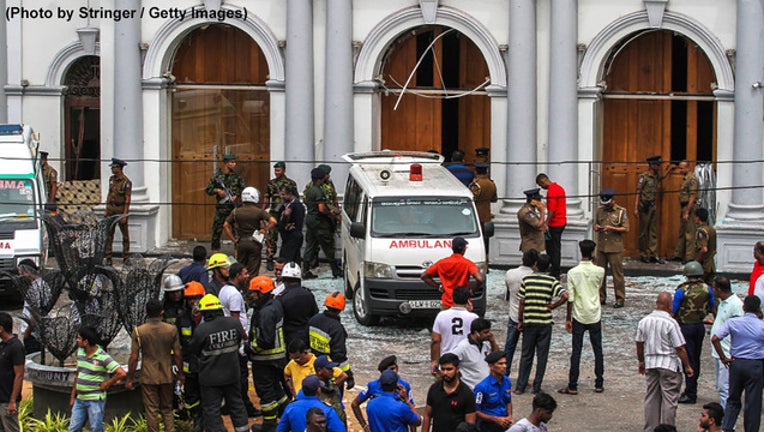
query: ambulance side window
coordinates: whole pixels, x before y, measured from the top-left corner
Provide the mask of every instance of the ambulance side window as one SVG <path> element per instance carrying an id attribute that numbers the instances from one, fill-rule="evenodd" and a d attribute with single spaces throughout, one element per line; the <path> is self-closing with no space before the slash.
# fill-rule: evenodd
<path id="1" fill-rule="evenodd" d="M 355 179 L 351 175 L 348 179 L 344 199 L 343 208 L 351 221 L 357 221 L 356 217 L 358 213 L 362 191 Z"/>

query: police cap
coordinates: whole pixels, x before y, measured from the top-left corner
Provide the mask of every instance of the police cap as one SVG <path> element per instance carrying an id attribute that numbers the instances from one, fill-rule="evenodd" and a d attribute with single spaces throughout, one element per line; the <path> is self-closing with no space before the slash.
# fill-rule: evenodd
<path id="1" fill-rule="evenodd" d="M 599 194 L 600 198 L 600 202 L 603 204 L 608 204 L 613 198 L 615 194 L 615 190 L 611 188 L 606 189 L 602 190 Z"/>
<path id="2" fill-rule="evenodd" d="M 43 160 L 49 159 L 48 158 L 49 153 L 45 151 L 40 151 L 40 159 Z"/>
<path id="3" fill-rule="evenodd" d="M 112 167 L 119 167 L 121 168 L 127 165 L 127 163 L 123 160 L 116 158 L 112 158 L 109 166 Z"/>
<path id="4" fill-rule="evenodd" d="M 540 188 L 533 188 L 523 191 L 523 193 L 527 196 L 525 197 L 531 198 L 540 196 Z"/>
<path id="5" fill-rule="evenodd" d="M 661 157 L 660 155 L 656 155 L 654 156 L 653 156 L 646 158 L 646 161 L 651 164 L 657 164 L 661 163 Z"/>

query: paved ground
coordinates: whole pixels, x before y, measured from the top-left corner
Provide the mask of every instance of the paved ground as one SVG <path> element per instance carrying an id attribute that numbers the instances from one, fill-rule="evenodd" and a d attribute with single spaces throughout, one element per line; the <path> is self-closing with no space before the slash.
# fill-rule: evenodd
<path id="1" fill-rule="evenodd" d="M 638 320 L 652 310 L 657 292 L 672 291 L 683 279 L 679 274 L 681 265 L 649 266 L 639 270 L 640 263 L 629 263 L 632 273 L 652 273 L 660 276 L 631 276 L 627 278 L 627 300 L 625 309 L 614 309 L 608 305 L 603 312 L 603 322 L 605 366 L 605 393 L 593 394 L 593 358 L 586 342 L 584 350 L 578 396 L 557 395 L 555 389 L 566 386 L 570 351 L 570 337 L 564 330 L 563 307 L 555 311 L 555 324 L 548 368 L 543 386 L 544 391 L 553 393 L 559 405 L 549 430 L 565 431 L 640 431 L 643 423 L 642 401 L 644 397 L 644 378 L 638 374 L 633 340 Z M 430 320 L 386 320 L 378 327 L 364 327 L 354 321 L 351 304 L 341 315 L 349 333 L 350 356 L 359 386 L 377 377 L 376 365 L 381 358 L 391 354 L 398 355 L 402 376 L 411 383 L 417 405 L 423 407 L 428 387 L 434 382 L 428 373 Z M 677 417 L 677 426 L 679 431 L 695 431 L 702 403 L 718 400 L 713 385 L 713 365 L 710 353 L 710 340 L 704 347 L 699 387 L 699 397 L 697 405 L 680 405 Z M 494 333 L 502 348 L 506 333 L 507 306 L 503 299 L 503 270 L 492 270 L 488 276 L 488 310 L 486 316 L 494 322 Z M 328 292 L 342 289 L 342 280 L 332 278 L 326 265 L 318 279 L 304 282 L 314 293 L 320 305 Z M 514 398 L 514 417 L 518 419 L 529 414 L 532 394 L 525 394 Z M 346 405 L 351 419 L 349 404 L 357 392 L 357 388 L 346 393 Z M 514 383 L 519 357 L 519 352 L 512 367 L 511 377 Z M 744 293 L 746 287 L 740 282 L 735 284 L 736 293 Z M 125 334 L 112 344 L 121 345 L 127 342 Z M 188 261 L 180 260 L 170 270 L 178 268 Z M 352 420 L 350 430 L 361 430 Z M 743 430 L 741 417 L 737 429 Z"/>

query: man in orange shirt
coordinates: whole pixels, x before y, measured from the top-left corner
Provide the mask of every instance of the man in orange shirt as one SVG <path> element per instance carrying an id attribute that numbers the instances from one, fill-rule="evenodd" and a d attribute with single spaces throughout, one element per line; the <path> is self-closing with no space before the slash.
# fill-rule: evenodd
<path id="1" fill-rule="evenodd" d="M 455 287 L 460 286 L 468 286 L 471 275 L 481 285 L 485 282 L 485 278 L 476 265 L 470 260 L 463 256 L 469 243 L 462 237 L 455 237 L 452 241 L 452 248 L 453 254 L 436 262 L 422 273 L 421 278 L 427 285 L 438 289 L 441 293 L 442 307 L 445 309 L 453 306 L 453 301 L 452 294 Z M 440 285 L 433 280 L 435 276 L 439 277 L 441 282 Z"/>
<path id="2" fill-rule="evenodd" d="M 561 237 L 566 225 L 566 196 L 565 191 L 557 182 L 552 182 L 546 174 L 541 173 L 536 176 L 536 182 L 538 186 L 547 191 L 546 203 L 547 217 L 546 223 L 548 228 L 546 242 L 546 251 L 551 260 L 551 268 L 550 275 L 559 280 L 560 276 L 561 250 Z"/>

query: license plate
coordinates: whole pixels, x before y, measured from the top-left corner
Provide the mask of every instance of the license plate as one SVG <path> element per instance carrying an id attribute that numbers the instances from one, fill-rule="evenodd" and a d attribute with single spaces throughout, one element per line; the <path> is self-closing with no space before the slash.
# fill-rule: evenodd
<path id="1" fill-rule="evenodd" d="M 441 300 L 413 300 L 408 302 L 413 309 L 441 309 Z"/>

